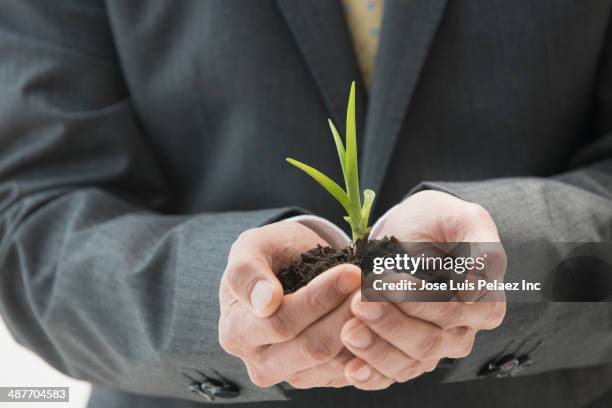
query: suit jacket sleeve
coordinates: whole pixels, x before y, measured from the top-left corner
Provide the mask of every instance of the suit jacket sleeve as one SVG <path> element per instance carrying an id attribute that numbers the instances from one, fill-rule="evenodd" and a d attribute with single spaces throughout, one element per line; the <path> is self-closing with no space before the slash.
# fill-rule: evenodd
<path id="1" fill-rule="evenodd" d="M 609 31 L 595 88 L 593 134 L 583 136 L 590 142 L 572 158 L 570 171 L 548 178 L 511 178 L 469 182 L 424 182 L 412 191 L 434 189 L 444 191 L 469 201 L 481 204 L 490 212 L 498 227 L 502 241 L 543 243 L 566 242 L 612 242 L 612 33 Z M 608 302 L 595 303 L 510 303 L 504 323 L 496 330 L 479 333 L 472 355 L 455 363 L 447 378 L 450 382 L 477 378 L 478 371 L 505 349 L 509 351 L 525 341 L 524 351 L 542 339 L 542 344 L 532 353 L 533 365 L 518 374 L 525 375 L 551 370 L 601 364 L 612 363 L 612 327 L 611 323 L 612 304 Z M 533 268 L 529 272 L 535 281 L 542 280 L 544 271 Z M 532 265 L 545 264 L 533 258 Z M 594 288 L 598 282 L 591 282 Z"/>
<path id="2" fill-rule="evenodd" d="M 0 22 L 0 311 L 15 338 L 62 372 L 74 377 L 136 393 L 201 400 L 189 392 L 190 381 L 181 375 L 197 369 L 209 373 L 212 368 L 239 385 L 242 390 L 237 402 L 286 398 L 280 388 L 260 389 L 251 384 L 241 362 L 223 352 L 218 345 L 218 290 L 229 247 L 241 231 L 297 213 L 289 208 L 242 212 L 172 216 L 159 213 L 169 191 L 159 165 L 138 124 L 113 49 L 112 40 L 103 4 L 80 0 L 47 2 L 11 0 L 3 2 Z"/>

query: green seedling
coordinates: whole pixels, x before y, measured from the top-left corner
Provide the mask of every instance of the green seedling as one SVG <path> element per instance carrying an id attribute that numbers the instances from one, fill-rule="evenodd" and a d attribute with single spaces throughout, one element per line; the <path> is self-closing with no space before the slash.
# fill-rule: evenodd
<path id="1" fill-rule="evenodd" d="M 341 188 L 336 182 L 314 168 L 291 158 L 285 158 L 288 162 L 308 174 L 324 188 L 337 200 L 347 213 L 344 219 L 349 223 L 352 233 L 353 246 L 359 252 L 360 247 L 359 243 L 364 242 L 366 247 L 370 229 L 368 221 L 375 195 L 374 191 L 367 189 L 363 191 L 363 207 L 361 203 L 358 169 L 355 110 L 355 82 L 353 82 L 350 91 L 346 117 L 346 136 L 345 141 L 346 147 L 343 143 L 340 135 L 332 121 L 328 119 L 329 126 L 334 139 L 344 179 L 345 189 Z"/>

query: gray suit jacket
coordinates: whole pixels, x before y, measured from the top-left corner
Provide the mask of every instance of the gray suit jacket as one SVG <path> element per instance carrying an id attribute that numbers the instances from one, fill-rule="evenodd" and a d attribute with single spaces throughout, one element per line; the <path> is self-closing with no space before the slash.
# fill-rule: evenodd
<path id="1" fill-rule="evenodd" d="M 15 338 L 62 372 L 95 383 L 91 407 L 187 407 L 200 402 L 181 373 L 214 369 L 240 387 L 239 403 L 291 399 L 294 406 L 332 406 L 345 401 L 354 406 L 530 406 L 581 407 L 601 401 L 612 380 L 612 308 L 610 304 L 530 303 L 512 304 L 502 327 L 479 335 L 471 356 L 417 380 L 370 394 L 349 389 L 297 391 L 282 385 L 261 390 L 251 384 L 241 362 L 221 351 L 217 337 L 219 281 L 230 245 L 241 231 L 306 211 L 340 221 L 340 208 L 316 185 L 283 162 L 288 154 L 313 164 L 339 178 L 340 172 L 325 118 L 341 125 L 349 83 L 360 75 L 339 1 L 117 0 L 5 0 L 0 7 L 0 310 Z M 373 88 L 368 98 L 360 86 L 357 98 L 363 185 L 378 191 L 377 216 L 414 189 L 439 189 L 486 206 L 497 223 L 503 240 L 591 241 L 612 240 L 612 42 L 610 1 L 387 0 Z M 541 341 L 542 345 L 532 353 L 533 364 L 516 378 L 474 381 L 480 368 L 510 344 Z"/>

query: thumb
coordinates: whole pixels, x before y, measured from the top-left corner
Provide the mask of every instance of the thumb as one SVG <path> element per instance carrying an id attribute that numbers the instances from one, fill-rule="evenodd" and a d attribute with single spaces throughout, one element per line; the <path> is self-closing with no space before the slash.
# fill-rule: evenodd
<path id="1" fill-rule="evenodd" d="M 295 222 L 282 221 L 243 232 L 232 246 L 228 259 L 228 264 L 223 278 L 228 289 L 243 304 L 248 306 L 256 316 L 268 317 L 276 311 L 282 302 L 284 293 L 282 285 L 276 276 L 275 271 L 280 265 L 287 264 L 301 253 L 319 244 L 327 244 L 317 234 L 305 226 Z"/>
<path id="2" fill-rule="evenodd" d="M 468 289 L 458 291 L 456 295 L 458 300 L 468 304 L 474 303 L 480 301 L 505 301 L 505 291 L 497 285 L 503 283 L 507 265 L 507 257 L 501 242 L 471 242 L 469 244 L 472 258 L 481 262 L 479 266 L 475 266 L 469 269 L 466 275 L 461 278 L 464 282 L 470 285 Z"/>
<path id="3" fill-rule="evenodd" d="M 283 297 L 283 288 L 268 263 L 257 258 L 250 258 L 252 259 L 238 261 L 229 263 L 224 275 L 227 287 L 238 298 L 240 302 L 248 306 L 255 315 L 262 317 L 266 317 L 272 315 L 279 307 Z"/>

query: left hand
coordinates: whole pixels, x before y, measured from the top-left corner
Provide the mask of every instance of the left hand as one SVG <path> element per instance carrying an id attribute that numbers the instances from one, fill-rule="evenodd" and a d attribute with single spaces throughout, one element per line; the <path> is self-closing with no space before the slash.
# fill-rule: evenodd
<path id="1" fill-rule="evenodd" d="M 347 385 L 343 371 L 345 363 L 353 356 L 345 350 L 340 338 L 340 328 L 352 314 L 350 308 L 351 296 L 360 286 L 360 271 L 358 267 L 348 264 L 339 265 L 319 275 L 298 291 L 285 296 L 275 273 L 282 266 L 297 258 L 299 254 L 317 245 L 328 245 L 315 231 L 299 223 L 290 221 L 281 221 L 243 232 L 232 245 L 219 290 L 220 313 L 219 324 L 219 341 L 222 348 L 228 353 L 240 358 L 243 362 L 253 383 L 261 388 L 286 381 L 299 388 L 308 388 L 325 386 L 336 387 Z"/>
<path id="2" fill-rule="evenodd" d="M 362 302 L 359 292 L 352 299 L 351 308 L 355 316 L 344 324 L 341 335 L 343 343 L 355 356 L 345 365 L 345 376 L 353 386 L 366 390 L 383 389 L 395 382 L 404 382 L 434 369 L 442 357 L 459 358 L 467 356 L 471 351 L 477 331 L 492 329 L 500 325 L 505 315 L 506 307 L 505 300 L 486 301 L 486 296 L 473 297 L 473 293 L 460 293 L 455 301 L 445 302 L 404 302 L 391 304 L 387 302 Z M 434 191 L 425 191 L 415 194 L 391 210 L 377 236 L 394 236 L 401 242 L 500 242 L 496 226 L 488 212 L 481 206 L 461 200 L 446 193 Z M 507 260 L 502 246 L 496 244 L 487 252 L 489 264 L 494 264 L 500 280 L 505 272 Z"/>

